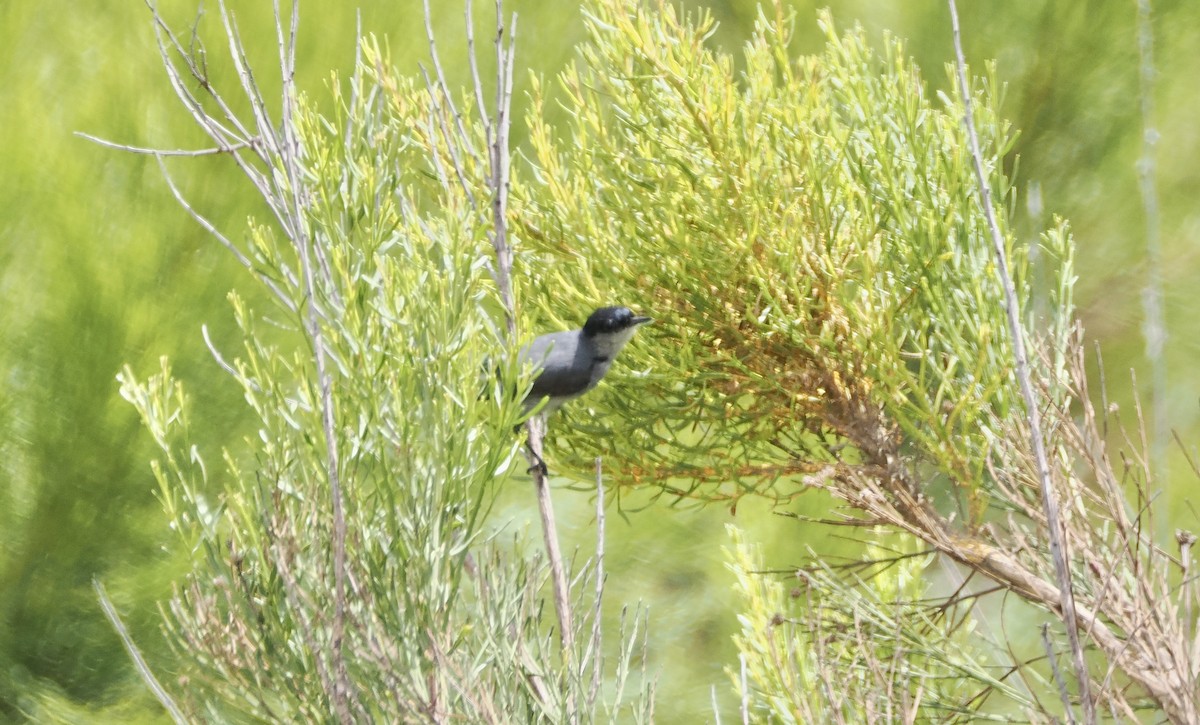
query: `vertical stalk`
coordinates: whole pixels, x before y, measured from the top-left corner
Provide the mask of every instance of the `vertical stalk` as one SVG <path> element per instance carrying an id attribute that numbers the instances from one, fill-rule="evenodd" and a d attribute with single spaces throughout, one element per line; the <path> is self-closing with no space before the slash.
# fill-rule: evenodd
<path id="1" fill-rule="evenodd" d="M 1163 304 L 1162 258 L 1159 207 L 1157 193 L 1155 152 L 1158 136 L 1155 120 L 1154 88 L 1156 74 L 1153 55 L 1153 33 L 1151 0 L 1138 0 L 1137 6 L 1140 94 L 1140 108 L 1142 120 L 1142 149 L 1137 168 L 1145 219 L 1146 276 L 1142 294 L 1144 315 L 1143 328 L 1146 356 L 1151 369 L 1151 467 L 1156 480 L 1167 486 L 1167 448 L 1169 439 L 1168 378 L 1165 345 L 1168 335 Z M 1169 529 L 1169 517 L 1160 517 L 1160 539 L 1165 539 Z"/>
<path id="2" fill-rule="evenodd" d="M 983 208 L 995 254 L 998 272 L 1004 291 L 1008 324 L 1013 346 L 1017 377 L 1024 402 L 1046 519 L 1051 553 L 1058 587 L 1059 601 L 1071 651 L 1085 723 L 1092 725 L 1096 722 L 1095 705 L 1090 692 L 1090 682 L 1079 633 L 1066 549 L 1042 431 L 1041 414 L 1033 388 L 1024 335 L 1014 284 L 1010 273 L 1004 241 L 994 211 L 990 186 L 985 175 L 981 150 L 974 124 L 973 108 L 966 72 L 959 20 L 955 0 L 948 0 L 953 37 L 957 75 L 964 106 L 964 118 Z"/>
<path id="3" fill-rule="evenodd" d="M 303 181 L 293 115 L 295 96 L 295 45 L 299 19 L 298 0 L 293 0 L 289 33 L 285 41 L 279 3 L 274 2 L 283 91 L 279 146 L 280 162 L 287 176 L 290 229 L 297 249 L 305 291 L 304 322 L 313 347 L 321 407 L 320 412 L 326 452 L 326 469 L 332 503 L 333 529 L 334 609 L 331 630 L 330 654 L 334 680 L 332 703 L 338 722 L 353 722 L 350 705 L 353 694 L 344 652 L 346 609 L 346 529 L 343 486 L 340 476 L 339 450 L 332 390 L 333 382 L 329 369 L 327 344 L 321 326 L 321 313 L 317 306 L 316 258 L 321 254 L 307 228 L 304 217 Z"/>

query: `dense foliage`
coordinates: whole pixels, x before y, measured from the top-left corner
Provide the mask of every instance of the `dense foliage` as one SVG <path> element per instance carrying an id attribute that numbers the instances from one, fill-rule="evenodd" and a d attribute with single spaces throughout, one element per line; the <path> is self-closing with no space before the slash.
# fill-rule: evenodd
<path id="1" fill-rule="evenodd" d="M 657 483 L 666 494 L 731 500 L 745 513 L 750 490 L 789 500 L 817 462 L 864 460 L 861 432 L 830 416 L 830 393 L 871 401 L 900 432 L 934 493 L 957 499 L 965 522 L 980 522 L 998 495 L 985 453 L 1010 432 L 995 424 L 1012 405 L 1003 335 L 977 237 L 951 84 L 936 72 L 919 79 L 908 52 L 933 69 L 949 54 L 941 9 L 865 18 L 915 40 L 904 49 L 875 35 L 819 29 L 809 8 L 789 24 L 735 4 L 716 9 L 723 23 L 629 16 L 602 4 L 589 6 L 590 41 L 563 80 L 536 86 L 527 166 L 518 160 L 514 204 L 524 330 L 576 323 L 581 309 L 619 293 L 663 319 L 650 343 L 629 348 L 617 386 L 604 387 L 554 433 L 555 465 L 586 475 L 591 455 L 603 452 L 617 483 Z M 285 314 L 175 207 L 152 162 L 95 148 L 69 136 L 75 129 L 174 147 L 194 142 L 168 105 L 142 8 L 54 13 L 13 6 L 0 19 L 12 55 L 4 70 L 2 224 L 7 312 L 0 320 L 7 391 L 0 401 L 6 485 L 0 495 L 0 716 L 85 719 L 93 706 L 123 720 L 153 716 L 142 705 L 112 704 L 137 689 L 117 640 L 100 616 L 88 583 L 99 573 L 159 663 L 171 661 L 158 643 L 155 601 L 165 599 L 181 565 L 151 492 L 146 439 L 112 379 L 124 361 L 145 376 L 165 351 L 193 395 L 190 434 L 219 480 L 162 488 L 170 512 L 207 524 L 231 515 L 246 534 L 272 491 L 259 476 L 283 480 L 321 453 L 302 433 L 313 420 L 303 323 Z M 409 480 L 416 495 L 448 459 L 399 456 L 446 439 L 468 461 L 460 489 L 422 502 L 473 528 L 493 493 L 479 483 L 513 452 L 492 409 L 472 396 L 481 355 L 495 350 L 497 309 L 481 270 L 483 221 L 446 202 L 427 150 L 439 133 L 420 120 L 428 110 L 405 54 L 372 56 L 356 82 L 389 88 L 373 116 L 314 82 L 332 64 L 311 46 L 302 48 L 300 81 L 312 90 L 303 131 L 321 204 L 311 219 L 334 255 L 339 350 L 335 357 L 346 412 L 375 439 L 358 439 L 364 484 L 351 508 L 365 562 L 382 581 L 396 573 L 381 544 L 402 518 L 386 482 Z M 998 11 L 972 8 L 966 32 L 973 57 L 1002 56 L 982 95 L 994 175 L 1012 211 L 1024 206 L 1000 171 L 1023 149 L 1022 176 L 1039 180 L 1046 207 L 1069 212 L 1086 241 L 1080 261 L 1085 318 L 1102 334 L 1122 333 L 1113 370 L 1136 357 L 1138 219 L 1131 167 L 1138 143 L 1133 13 L 1030 5 Z M 697 662 L 729 662 L 729 614 L 713 614 L 710 593 L 729 584 L 702 561 L 679 561 L 674 573 L 640 571 L 631 597 L 656 599 L 670 646 L 655 655 L 665 668 L 658 687 L 690 697 L 660 699 L 659 715 L 705 712 L 712 678 L 676 675 Z M 1162 49 L 1163 132 L 1177 151 L 1162 166 L 1168 251 L 1187 242 L 1186 194 L 1190 92 L 1188 6 L 1161 7 Z M 183 189 L 235 239 L 268 255 L 283 241 L 264 224 L 242 232 L 247 214 L 266 220 L 260 203 L 229 193 L 229 169 L 217 158 L 173 164 Z M 1043 250 L 1022 279 L 1038 330 L 1063 343 L 1069 309 L 1068 288 L 1049 285 L 1070 250 L 1064 228 L 1052 225 Z M 628 566 L 691 535 L 673 511 L 640 515 L 612 554 Z M 188 544 L 208 536 L 207 565 L 262 577 L 270 542 L 181 528 Z M 555 34 L 547 12 L 519 7 L 525 54 L 537 68 L 554 73 L 583 25 Z M 321 27 L 321 43 L 347 63 L 354 17 L 323 8 L 320 22 L 306 15 L 302 38 Z M 367 203 L 371 190 L 408 186 L 415 206 L 448 216 L 413 228 L 414 218 Z M 448 387 L 456 390 L 455 429 L 442 431 L 444 408 L 395 405 Z M 247 365 L 233 382 L 213 364 L 197 330 L 208 322 L 215 346 Z M 370 121 L 408 147 L 385 149 L 341 135 Z M 419 9 L 407 6 L 385 23 L 380 9 L 365 9 L 364 28 L 418 26 Z M 1013 138 L 992 108 L 998 79 L 1009 80 L 1007 108 L 1025 135 Z M 402 573 L 452 599 L 456 584 L 417 568 Z M 408 534 L 461 558 L 469 539 Z M 432 310 L 412 288 L 433 282 L 451 304 Z M 254 455 L 243 436 L 261 427 L 276 447 Z M 272 643 L 295 632 L 285 616 L 257 634 Z M 319 500 L 288 509 L 294 522 L 319 521 Z M 714 52 L 713 41 L 739 49 L 756 21 L 760 31 L 745 53 Z M 246 581 L 273 592 L 272 605 L 288 597 L 286 581 Z M 421 379 L 399 374 L 430 358 L 444 361 Z M 247 9 L 238 22 L 252 34 L 270 20 Z M 235 328 L 221 300 L 231 286 L 239 289 Z M 386 175 L 398 157 L 426 178 Z M 796 549 L 773 548 L 772 561 L 794 564 Z M 1036 218 L 1014 226 L 1022 239 L 1045 222 Z M 824 49 L 793 66 L 785 60 L 819 45 Z M 1050 357 L 1044 369 L 1062 372 L 1072 361 Z M 1173 409 L 1195 398 L 1181 382 Z M 719 510 L 694 526 L 713 533 Z M 185 446 L 175 455 L 184 468 L 196 460 Z M 410 38 L 403 51 L 420 53 L 424 41 Z M 854 17 L 853 8 L 835 8 L 842 24 Z M 229 474 L 216 462 L 229 447 Z"/>

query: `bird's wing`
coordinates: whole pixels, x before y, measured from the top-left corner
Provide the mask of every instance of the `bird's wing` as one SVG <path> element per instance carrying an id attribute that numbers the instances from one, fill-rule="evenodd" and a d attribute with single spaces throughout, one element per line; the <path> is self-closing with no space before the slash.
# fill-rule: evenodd
<path id="1" fill-rule="evenodd" d="M 576 357 L 584 352 L 579 349 L 577 332 L 545 334 L 532 342 L 521 354 L 522 361 L 530 363 L 539 369 L 527 400 L 534 403 L 544 397 L 567 397 L 577 395 L 587 390 L 591 382 L 591 360 L 575 361 Z"/>

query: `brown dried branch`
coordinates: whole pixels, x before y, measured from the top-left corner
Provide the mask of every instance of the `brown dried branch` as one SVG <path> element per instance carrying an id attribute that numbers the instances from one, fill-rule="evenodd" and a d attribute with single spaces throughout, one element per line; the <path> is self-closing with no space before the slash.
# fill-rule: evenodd
<path id="1" fill-rule="evenodd" d="M 1081 335 L 1078 330 L 1071 340 L 1066 370 L 1069 379 L 1060 384 L 1079 405 L 1074 413 L 1066 402 L 1045 408 L 1051 434 L 1046 440 L 1057 464 L 1050 470 L 1054 496 L 1070 503 L 1060 525 L 1073 555 L 1069 566 L 1077 594 L 1072 605 L 1076 626 L 1107 660 L 1109 672 L 1101 679 L 1096 697 L 1116 712 L 1134 712 L 1133 693 L 1112 687 L 1112 676 L 1118 672 L 1138 686 L 1174 722 L 1197 722 L 1196 679 L 1200 669 L 1189 607 L 1197 582 L 1173 583 L 1171 572 L 1177 565 L 1182 573 L 1191 565 L 1182 549 L 1178 561 L 1151 541 L 1146 521 L 1152 497 L 1140 462 L 1118 473 L 1102 433 L 1111 427 L 1106 412 L 1091 406 Z M 884 423 L 867 407 L 849 402 L 862 393 L 844 389 L 845 395 L 830 412 L 865 457 L 861 465 L 840 464 L 808 482 L 851 504 L 868 518 L 914 534 L 943 554 L 1027 600 L 1064 618 L 1052 558 L 1043 543 L 1048 521 L 1037 503 L 1039 492 L 1026 421 L 993 421 L 993 429 L 1002 433 L 987 464 L 994 498 L 1010 507 L 1006 527 L 991 523 L 964 531 L 930 504 L 906 469 L 898 440 L 878 433 Z M 1131 512 L 1125 486 L 1130 483 L 1143 506 Z M 1139 461 L 1145 456 L 1134 445 L 1128 460 Z M 1041 370 L 1048 370 L 1046 351 L 1040 351 Z"/>

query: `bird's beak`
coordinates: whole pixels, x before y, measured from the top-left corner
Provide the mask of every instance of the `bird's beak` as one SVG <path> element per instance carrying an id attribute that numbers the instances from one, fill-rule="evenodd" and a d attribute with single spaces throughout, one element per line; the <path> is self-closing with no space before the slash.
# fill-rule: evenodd
<path id="1" fill-rule="evenodd" d="M 654 318 L 646 316 L 636 316 L 632 320 L 634 326 L 639 326 L 643 324 L 649 323 L 654 321 Z"/>

